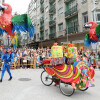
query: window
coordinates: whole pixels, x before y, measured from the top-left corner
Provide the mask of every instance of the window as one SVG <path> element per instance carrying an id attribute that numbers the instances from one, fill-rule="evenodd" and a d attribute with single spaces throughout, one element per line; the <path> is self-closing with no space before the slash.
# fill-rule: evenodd
<path id="1" fill-rule="evenodd" d="M 61 15 L 63 12 L 63 7 L 61 7 L 58 11 L 58 15 Z"/>
<path id="2" fill-rule="evenodd" d="M 77 1 L 75 0 L 73 1 L 69 4 L 69 9 L 70 9 L 76 6 L 77 5 Z"/>
<path id="3" fill-rule="evenodd" d="M 39 39 L 39 32 L 37 35 L 37 39 Z"/>
<path id="4" fill-rule="evenodd" d="M 86 0 L 82 0 L 82 4 L 86 3 L 88 1 Z"/>
<path id="5" fill-rule="evenodd" d="M 45 30 L 45 36 L 48 37 L 48 30 Z"/>
<path id="6" fill-rule="evenodd" d="M 60 4 L 62 0 L 58 0 L 59 5 Z"/>
<path id="7" fill-rule="evenodd" d="M 48 20 L 47 16 L 45 19 L 45 22 L 49 21 Z"/>
<path id="8" fill-rule="evenodd" d="M 59 31 L 62 31 L 63 29 L 63 23 L 58 25 L 59 27 Z"/>
<path id="9" fill-rule="evenodd" d="M 100 23 L 100 12 L 97 12 L 96 16 L 96 20 L 99 25 Z"/>
<path id="10" fill-rule="evenodd" d="M 83 27 L 88 21 L 88 14 L 83 14 Z"/>

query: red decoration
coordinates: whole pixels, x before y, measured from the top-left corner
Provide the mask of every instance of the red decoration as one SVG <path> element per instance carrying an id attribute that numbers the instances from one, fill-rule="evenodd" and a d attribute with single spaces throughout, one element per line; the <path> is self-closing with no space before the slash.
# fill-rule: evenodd
<path id="1" fill-rule="evenodd" d="M 64 52 L 64 45 L 62 45 L 62 48 Z"/>
<path id="2" fill-rule="evenodd" d="M 50 64 L 51 59 L 47 59 L 43 61 L 43 64 Z"/>
<path id="3" fill-rule="evenodd" d="M 1 3 L 5 6 L 7 6 L 7 9 L 3 11 L 2 17 L 1 15 L 0 18 L 0 28 L 1 28 L 6 31 L 8 35 L 13 36 L 16 34 L 14 33 L 12 33 L 12 22 L 11 24 L 12 16 L 12 8 L 9 4 L 3 3 Z"/>
<path id="4" fill-rule="evenodd" d="M 97 23 L 93 22 L 90 22 L 86 24 L 89 25 L 91 24 L 92 26 L 90 28 L 89 35 L 91 40 L 98 41 L 98 38 L 95 32 L 96 26 L 97 28 Z"/>
<path id="5" fill-rule="evenodd" d="M 81 47 L 81 50 L 84 51 L 84 47 Z"/>
<path id="6" fill-rule="evenodd" d="M 69 47 L 74 47 L 76 45 L 72 44 L 68 44 Z"/>

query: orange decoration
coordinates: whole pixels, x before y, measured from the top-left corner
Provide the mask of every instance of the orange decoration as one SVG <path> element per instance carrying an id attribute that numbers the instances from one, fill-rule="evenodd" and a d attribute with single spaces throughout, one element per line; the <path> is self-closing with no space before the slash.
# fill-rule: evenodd
<path id="1" fill-rule="evenodd" d="M 81 47 L 81 50 L 84 51 L 84 47 Z"/>
<path id="2" fill-rule="evenodd" d="M 62 48 L 64 52 L 64 45 L 62 45 Z"/>
<path id="3" fill-rule="evenodd" d="M 68 44 L 69 47 L 74 47 L 76 45 L 72 44 Z"/>
<path id="4" fill-rule="evenodd" d="M 54 46 L 57 46 L 58 45 L 57 41 L 55 44 L 54 42 Z"/>

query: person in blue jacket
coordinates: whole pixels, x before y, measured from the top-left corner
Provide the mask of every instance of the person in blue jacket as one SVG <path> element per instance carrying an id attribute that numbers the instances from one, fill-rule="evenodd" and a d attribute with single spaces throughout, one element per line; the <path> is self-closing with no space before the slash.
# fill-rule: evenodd
<path id="1" fill-rule="evenodd" d="M 7 71 L 10 77 L 8 81 L 9 81 L 13 78 L 12 77 L 10 70 L 11 63 L 14 61 L 14 57 L 12 53 L 10 52 L 10 48 L 8 47 L 7 46 L 6 51 L 3 55 L 2 54 L 1 61 L 5 61 L 4 62 L 2 70 L 1 78 L 0 82 L 2 82 L 3 77 L 6 70 L 7 68 Z"/>

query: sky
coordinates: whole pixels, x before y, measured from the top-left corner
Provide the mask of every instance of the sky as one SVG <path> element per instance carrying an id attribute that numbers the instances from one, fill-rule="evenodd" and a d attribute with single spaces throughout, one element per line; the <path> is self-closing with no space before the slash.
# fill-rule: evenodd
<path id="1" fill-rule="evenodd" d="M 5 0 L 5 3 L 7 3 L 11 5 L 12 6 L 12 10 L 13 14 L 14 12 L 18 12 L 18 14 L 23 14 L 27 12 L 28 8 L 28 6 L 31 0 Z"/>

